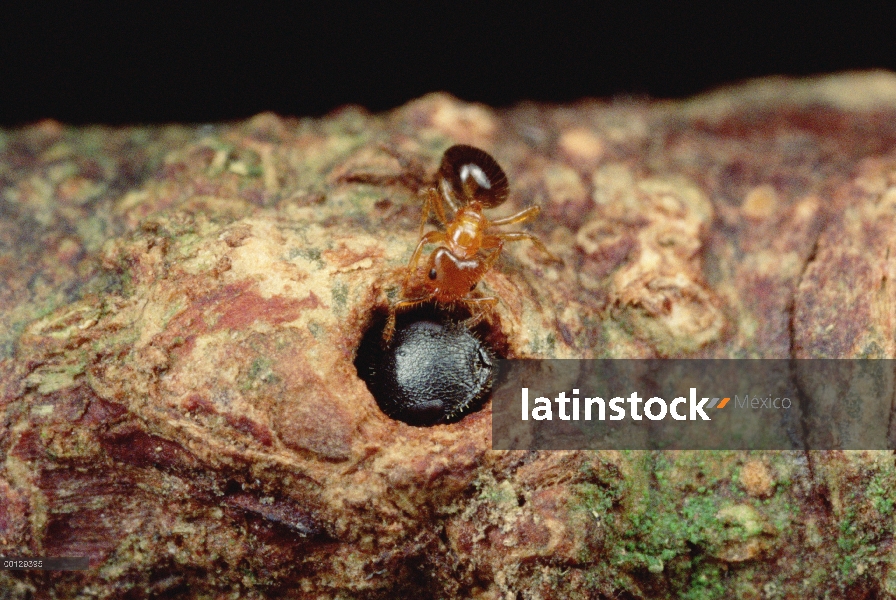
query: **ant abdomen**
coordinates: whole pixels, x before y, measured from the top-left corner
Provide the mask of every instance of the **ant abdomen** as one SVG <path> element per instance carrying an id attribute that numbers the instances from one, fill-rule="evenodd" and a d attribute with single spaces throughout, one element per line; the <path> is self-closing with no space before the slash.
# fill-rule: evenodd
<path id="1" fill-rule="evenodd" d="M 443 196 L 457 202 L 456 208 L 477 201 L 485 208 L 492 208 L 503 204 L 509 196 L 509 184 L 504 172 L 492 156 L 480 149 L 466 145 L 455 145 L 446 150 L 443 156 L 438 173 L 438 183 Z"/>

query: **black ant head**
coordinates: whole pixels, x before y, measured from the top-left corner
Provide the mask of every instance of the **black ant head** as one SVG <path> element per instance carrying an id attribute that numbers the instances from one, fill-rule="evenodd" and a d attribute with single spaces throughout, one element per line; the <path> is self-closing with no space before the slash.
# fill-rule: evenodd
<path id="1" fill-rule="evenodd" d="M 480 149 L 466 145 L 456 145 L 447 149 L 443 156 L 438 174 L 439 184 L 443 192 L 449 196 L 458 199 L 463 206 L 475 201 L 481 203 L 484 208 L 496 207 L 507 200 L 509 193 L 509 186 L 505 173 L 491 155 Z"/>
<path id="2" fill-rule="evenodd" d="M 364 380 L 383 412 L 391 418 L 416 426 L 429 426 L 459 421 L 465 415 L 482 407 L 490 395 L 497 373 L 496 354 L 476 334 L 459 323 L 454 323 L 444 317 L 440 318 L 400 322 L 391 344 L 384 352 L 379 343 L 379 336 L 375 334 L 360 347 L 355 363 L 359 376 Z"/>

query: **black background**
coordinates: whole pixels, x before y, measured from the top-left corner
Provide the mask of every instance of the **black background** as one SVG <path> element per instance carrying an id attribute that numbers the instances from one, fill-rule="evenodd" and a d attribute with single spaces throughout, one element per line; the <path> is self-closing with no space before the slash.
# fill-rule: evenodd
<path id="1" fill-rule="evenodd" d="M 137 9 L 125 1 L 87 9 L 77 2 L 62 10 L 56 4 L 24 3 L 0 17 L 0 126 L 17 125 L 48 117 L 71 123 L 203 122 L 243 118 L 267 109 L 286 115 L 320 115 L 351 102 L 376 111 L 392 108 L 429 91 L 446 90 L 464 99 L 502 106 L 526 99 L 555 102 L 623 95 L 681 97 L 754 76 L 777 74 L 803 75 L 853 69 L 896 68 L 896 4 L 812 3 L 771 7 L 753 3 L 562 3 L 558 1 L 519 8 L 508 4 L 481 6 L 459 3 L 302 5 L 273 12 L 262 3 L 190 5 L 190 9 L 160 3 Z"/>

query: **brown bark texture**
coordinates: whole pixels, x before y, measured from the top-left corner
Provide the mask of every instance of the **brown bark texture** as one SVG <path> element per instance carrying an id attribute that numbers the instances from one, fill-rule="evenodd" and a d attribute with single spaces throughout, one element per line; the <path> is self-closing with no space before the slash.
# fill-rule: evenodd
<path id="1" fill-rule="evenodd" d="M 316 120 L 262 115 L 230 125 L 74 128 L 48 121 L 0 133 L 0 556 L 90 556 L 88 572 L 0 571 L 0 598 L 280 597 L 435 598 L 869 598 L 896 595 L 896 466 L 892 452 L 493 452 L 489 405 L 453 424 L 414 428 L 384 416 L 353 366 L 364 331 L 400 296 L 406 261 L 419 237 L 420 191 L 450 144 L 467 143 L 491 152 L 508 174 L 512 194 L 495 218 L 540 203 L 543 214 L 529 227 L 565 264 L 550 263 L 529 243 L 508 244 L 499 265 L 485 276 L 479 289 L 503 298 L 487 322 L 509 357 L 606 358 L 695 357 L 742 358 L 896 358 L 896 251 L 896 75 L 872 71 L 801 80 L 768 78 L 677 102 L 622 99 L 553 106 L 526 103 L 501 111 L 435 93 L 381 115 L 350 107 Z"/>

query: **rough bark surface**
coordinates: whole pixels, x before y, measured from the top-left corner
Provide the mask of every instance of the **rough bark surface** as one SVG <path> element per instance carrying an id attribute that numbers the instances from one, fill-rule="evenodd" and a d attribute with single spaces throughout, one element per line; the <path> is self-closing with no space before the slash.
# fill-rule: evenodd
<path id="1" fill-rule="evenodd" d="M 489 406 L 457 423 L 418 429 L 385 417 L 358 376 L 352 361 L 365 330 L 396 295 L 418 231 L 420 202 L 415 193 L 451 143 L 469 143 L 491 152 L 508 173 L 512 198 L 498 215 L 539 202 L 544 215 L 531 227 L 566 264 L 548 264 L 530 244 L 513 244 L 481 287 L 504 298 L 489 322 L 510 357 L 896 357 L 893 235 L 896 230 L 896 75 L 866 72 L 807 80 L 765 79 L 682 102 L 590 101 L 568 106 L 522 105 L 502 112 L 433 94 L 381 116 L 351 107 L 322 119 L 284 119 L 268 113 L 231 125 L 74 129 L 49 121 L 0 135 L 0 555 L 88 555 L 92 568 L 85 572 L 0 572 L 0 597 L 234 597 L 729 598 L 877 597 L 896 594 L 896 466 L 892 452 L 492 452 Z"/>

